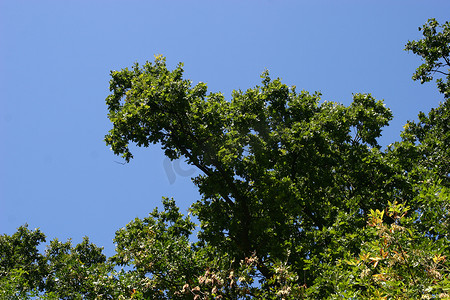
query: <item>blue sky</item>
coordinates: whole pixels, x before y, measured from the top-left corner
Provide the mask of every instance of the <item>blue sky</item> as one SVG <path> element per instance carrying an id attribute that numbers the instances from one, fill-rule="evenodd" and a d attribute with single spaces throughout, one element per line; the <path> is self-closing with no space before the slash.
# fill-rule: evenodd
<path id="1" fill-rule="evenodd" d="M 432 16 L 441 22 L 449 20 L 450 0 L 412 1 L 350 1 L 286 1 L 282 0 L 240 1 L 113 1 L 41 1 L 1 0 L 0 8 L 0 233 L 12 234 L 18 226 L 28 223 L 31 228 L 39 227 L 50 239 L 57 237 L 62 241 L 72 237 L 75 244 L 87 234 L 95 244 L 105 247 L 106 254 L 112 255 L 114 247 L 112 241 L 115 231 L 136 217 L 144 217 L 159 203 L 162 196 L 174 197 L 184 212 L 199 196 L 188 175 L 192 170 L 183 163 L 165 164 L 163 152 L 156 146 L 134 150 L 135 159 L 123 166 L 102 140 L 111 126 L 107 118 L 105 99 L 108 94 L 109 72 L 154 59 L 154 54 L 163 54 L 171 68 L 181 61 L 185 63 L 185 76 L 194 82 L 205 81 L 211 91 L 222 91 L 228 99 L 233 89 L 246 89 L 259 84 L 261 72 L 268 68 L 272 77 L 281 77 L 284 83 L 297 86 L 297 90 L 322 91 L 323 99 L 349 104 L 353 93 L 371 93 L 375 98 L 384 100 L 394 113 L 394 119 L 384 131 L 381 144 L 386 145 L 399 139 L 399 134 L 406 120 L 415 119 L 419 111 L 428 111 L 442 100 L 433 84 L 421 85 L 411 80 L 412 71 L 420 64 L 420 59 L 402 50 L 407 41 L 421 37 L 417 28 Z"/>

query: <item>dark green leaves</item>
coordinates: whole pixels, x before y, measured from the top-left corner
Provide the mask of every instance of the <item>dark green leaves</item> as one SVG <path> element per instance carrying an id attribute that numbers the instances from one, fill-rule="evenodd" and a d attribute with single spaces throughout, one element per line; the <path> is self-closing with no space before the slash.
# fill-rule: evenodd
<path id="1" fill-rule="evenodd" d="M 42 290 L 44 286 L 44 276 L 46 273 L 46 261 L 44 256 L 38 252 L 37 247 L 43 242 L 45 242 L 45 236 L 38 228 L 33 231 L 29 230 L 27 225 L 18 228 L 18 229 L 12 236 L 4 235 L 0 235 L 0 294 L 7 298 L 7 295 L 11 296 L 23 296 L 35 289 Z"/>
<path id="2" fill-rule="evenodd" d="M 182 155 L 203 173 L 193 180 L 204 197 L 193 206 L 193 211 L 201 222 L 200 240 L 220 252 L 239 260 L 254 254 L 260 258 L 258 269 L 268 280 L 272 275 L 269 267 L 295 245 L 302 245 L 301 249 L 291 253 L 291 262 L 298 269 L 304 268 L 308 256 L 326 252 L 332 239 L 326 229 L 335 224 L 338 213 L 343 209 L 349 218 L 338 222 L 348 222 L 348 226 L 340 226 L 340 235 L 360 222 L 361 218 L 374 204 L 373 198 L 383 195 L 392 195 L 392 188 L 386 188 L 393 171 L 382 165 L 383 159 L 376 140 L 392 117 L 390 110 L 370 95 L 356 94 L 350 107 L 331 102 L 321 103 L 320 93 L 296 92 L 295 88 L 283 84 L 280 79 L 271 80 L 267 71 L 262 75 L 262 85 L 245 91 L 235 91 L 229 102 L 219 93 L 206 94 L 206 84 L 200 83 L 192 87 L 190 81 L 183 80 L 181 66 L 172 71 L 166 70 L 165 59 L 158 57 L 153 64 L 148 62 L 142 67 L 135 65 L 132 72 L 126 69 L 113 73 L 112 90 L 125 91 L 117 97 L 116 92 L 107 99 L 110 108 L 109 116 L 114 126 L 105 139 L 116 154 L 122 154 L 127 161 L 132 157 L 127 144 L 146 147 L 153 143 L 160 143 L 167 156 L 173 159 Z M 339 252 L 332 252 L 326 259 L 332 260 Z M 313 282 L 316 273 L 310 273 L 308 281 Z M 382 207 L 385 202 L 377 200 L 376 207 Z"/>

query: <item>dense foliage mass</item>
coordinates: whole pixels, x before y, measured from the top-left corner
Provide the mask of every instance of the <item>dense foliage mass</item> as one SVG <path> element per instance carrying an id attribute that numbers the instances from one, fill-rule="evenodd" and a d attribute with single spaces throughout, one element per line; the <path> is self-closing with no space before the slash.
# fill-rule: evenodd
<path id="1" fill-rule="evenodd" d="M 6 299 L 38 298 L 47 299 L 376 299 L 413 299 L 450 298 L 449 262 L 450 194 L 450 117 L 449 108 L 450 86 L 450 22 L 440 25 L 432 18 L 421 28 L 423 39 L 407 43 L 406 49 L 422 57 L 424 62 L 412 77 L 426 83 L 438 75 L 436 82 L 444 100 L 428 113 L 420 113 L 418 121 L 407 123 L 399 141 L 382 150 L 376 139 L 392 117 L 391 111 L 369 94 L 355 94 L 349 106 L 320 100 L 320 95 L 297 90 L 269 77 L 268 71 L 262 74 L 262 84 L 246 91 L 234 91 L 230 102 L 220 93 L 208 93 L 205 83 L 194 85 L 183 77 L 182 64 L 172 71 L 168 70 L 164 58 L 158 55 L 153 63 L 111 72 L 110 95 L 106 100 L 113 128 L 104 139 L 113 151 L 128 161 L 133 158 L 128 143 L 143 147 L 159 144 L 170 159 L 183 158 L 202 172 L 193 181 L 203 197 L 191 206 L 191 212 L 200 220 L 197 225 L 181 213 L 172 199 L 163 199 L 164 211 L 155 210 L 143 219 L 135 219 L 115 234 L 116 254 L 108 259 L 87 238 L 75 247 L 69 242 L 51 241 L 43 254 L 36 247 L 46 239 L 43 233 L 23 226 L 14 234 L 0 236 L 0 297 Z M 198 226 L 198 242 L 192 242 L 192 234 Z"/>

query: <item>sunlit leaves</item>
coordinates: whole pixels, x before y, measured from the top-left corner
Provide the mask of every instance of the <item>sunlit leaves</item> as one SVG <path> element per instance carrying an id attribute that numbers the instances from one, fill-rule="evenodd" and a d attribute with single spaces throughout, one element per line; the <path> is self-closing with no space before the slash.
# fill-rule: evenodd
<path id="1" fill-rule="evenodd" d="M 405 50 L 411 51 L 421 57 L 424 63 L 418 67 L 412 78 L 423 83 L 433 80 L 434 76 L 438 75 L 446 79 L 439 78 L 436 80 L 439 91 L 443 94 L 445 98 L 450 98 L 450 23 L 446 22 L 441 25 L 434 19 L 429 19 L 428 22 L 418 29 L 423 32 L 423 39 L 416 41 L 411 41 L 407 43 Z"/>
<path id="2" fill-rule="evenodd" d="M 363 245 L 363 250 L 359 257 L 345 261 L 359 276 L 355 278 L 353 286 L 347 284 L 345 288 L 349 291 L 353 290 L 355 293 L 363 287 L 363 296 L 368 299 L 374 297 L 385 297 L 391 299 L 423 299 L 449 297 L 450 284 L 450 265 L 442 251 L 448 253 L 448 246 L 442 240 L 433 242 L 431 237 L 418 231 L 414 225 L 415 213 L 408 217 L 409 207 L 393 201 L 385 211 L 372 210 L 368 220 L 368 230 L 375 236 L 374 240 Z"/>

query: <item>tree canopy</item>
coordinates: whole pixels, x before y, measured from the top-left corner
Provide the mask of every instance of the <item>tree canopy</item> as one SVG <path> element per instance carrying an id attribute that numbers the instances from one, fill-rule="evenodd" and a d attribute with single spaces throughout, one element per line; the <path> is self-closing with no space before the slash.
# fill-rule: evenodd
<path id="1" fill-rule="evenodd" d="M 382 101 L 369 94 L 354 94 L 350 106 L 321 100 L 320 93 L 309 93 L 283 84 L 279 78 L 273 80 L 266 70 L 261 76 L 261 84 L 245 91 L 234 91 L 229 101 L 221 93 L 207 92 L 206 83 L 193 84 L 183 77 L 183 65 L 179 64 L 174 70 L 168 70 L 165 57 L 156 56 L 155 61 L 111 72 L 110 93 L 106 100 L 113 127 L 105 137 L 106 145 L 128 162 L 133 158 L 129 145 L 133 143 L 140 147 L 160 146 L 170 159 L 182 158 L 201 172 L 193 180 L 202 197 L 191 205 L 190 212 L 198 219 L 199 225 L 180 212 L 173 199 L 163 198 L 164 211 L 154 210 L 147 218 L 134 220 L 116 233 L 116 254 L 108 259 L 87 239 L 75 246 L 68 242 L 51 241 L 43 255 L 35 249 L 46 238 L 39 230 L 31 231 L 24 225 L 12 236 L 0 235 L 0 292 L 6 297 L 25 298 L 35 296 L 45 299 L 317 299 L 349 299 L 383 297 L 391 299 L 450 298 L 449 265 L 449 179 L 450 169 L 449 120 L 450 68 L 449 57 L 450 23 L 440 25 L 432 18 L 422 28 L 423 40 L 407 42 L 406 49 L 422 57 L 424 62 L 413 76 L 413 80 L 431 81 L 436 73 L 444 76 L 435 80 L 444 100 L 427 114 L 420 112 L 418 121 L 407 123 L 399 141 L 384 149 L 377 143 L 383 129 L 394 116 Z M 198 225 L 198 242 L 193 242 L 192 235 Z"/>

